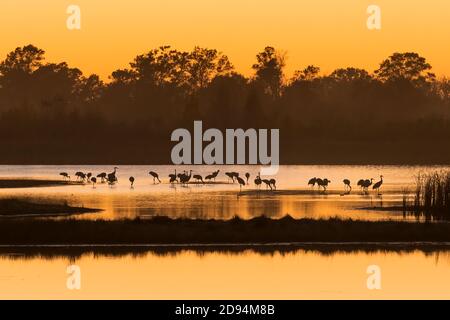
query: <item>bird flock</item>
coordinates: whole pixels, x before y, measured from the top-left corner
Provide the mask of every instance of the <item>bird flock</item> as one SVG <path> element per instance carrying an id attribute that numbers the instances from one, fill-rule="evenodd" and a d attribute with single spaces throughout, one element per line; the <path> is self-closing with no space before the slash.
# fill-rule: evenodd
<path id="1" fill-rule="evenodd" d="M 204 177 L 199 174 L 192 174 L 193 170 L 178 172 L 175 168 L 174 173 L 168 174 L 169 184 L 179 184 L 186 187 L 189 183 L 201 184 L 214 183 L 221 170 L 216 170 Z M 95 176 L 90 172 L 86 173 L 79 171 L 75 173 L 77 182 L 92 183 L 93 189 L 98 182 L 103 183 L 107 183 L 112 186 L 118 183 L 117 173 L 118 167 L 114 167 L 111 173 L 102 172 Z M 238 183 L 241 191 L 243 187 L 250 185 L 250 173 L 246 172 L 242 178 L 239 172 L 224 172 L 227 178 L 229 183 Z M 363 193 L 368 193 L 370 187 L 380 194 L 380 189 L 383 183 L 383 176 L 380 174 L 380 181 L 373 183 L 374 178 L 368 179 L 360 179 L 357 183 L 357 185 Z M 253 181 L 257 189 L 260 190 L 263 184 L 267 190 L 277 190 L 276 179 L 262 179 L 259 172 Z M 317 185 L 318 189 L 326 192 L 331 180 L 324 178 L 313 177 L 308 181 L 308 185 L 313 188 Z M 343 180 L 345 194 L 350 194 L 352 190 L 351 182 L 348 178 Z M 147 172 L 153 179 L 153 184 L 158 184 L 162 183 L 158 173 L 154 171 Z M 66 180 L 70 180 L 70 176 L 66 171 L 59 174 Z M 135 178 L 130 175 L 129 180 L 131 188 L 134 188 Z"/>

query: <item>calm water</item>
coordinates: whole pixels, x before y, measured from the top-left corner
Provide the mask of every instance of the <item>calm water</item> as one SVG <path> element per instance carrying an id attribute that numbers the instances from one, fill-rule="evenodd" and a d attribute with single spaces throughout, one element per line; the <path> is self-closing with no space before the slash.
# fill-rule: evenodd
<path id="1" fill-rule="evenodd" d="M 200 254 L 194 251 L 187 250 L 177 254 L 161 255 L 150 253 L 138 256 L 126 255 L 116 257 L 87 254 L 75 259 L 60 257 L 49 259 L 40 257 L 28 258 L 18 255 L 0 255 L 0 299 L 20 298 L 59 299 L 92 299 L 96 298 L 151 299 L 326 299 L 334 298 L 345 299 L 353 298 L 364 299 L 450 299 L 450 254 L 446 252 L 435 252 L 426 254 L 420 251 L 404 252 L 376 252 L 372 253 L 358 252 L 346 253 L 342 252 L 326 255 L 313 251 L 300 250 L 292 253 L 259 254 L 249 250 L 239 254 L 213 252 Z M 68 290 L 66 286 L 67 276 L 66 267 L 74 264 L 80 267 L 81 275 L 81 290 Z M 381 276 L 381 290 L 368 290 L 366 285 L 368 276 L 366 268 L 370 265 L 380 266 Z"/>
<path id="2" fill-rule="evenodd" d="M 117 219 L 127 217 L 163 215 L 174 217 L 207 218 L 230 218 L 236 215 L 246 218 L 262 215 L 273 217 L 280 217 L 287 214 L 297 217 L 324 218 L 336 217 L 371 220 L 390 219 L 404 219 L 402 212 L 396 212 L 369 210 L 359 210 L 368 207 L 383 207 L 401 205 L 404 187 L 413 190 L 416 175 L 422 171 L 449 169 L 449 167 L 381 166 L 282 166 L 276 177 L 279 194 L 264 191 L 238 196 L 239 190 L 238 184 L 227 183 L 226 171 L 239 171 L 243 177 L 245 172 L 249 172 L 251 184 L 243 188 L 244 191 L 255 190 L 253 180 L 260 168 L 256 166 L 205 166 L 177 167 L 178 171 L 194 169 L 193 174 L 206 175 L 217 169 L 221 171 L 216 181 L 222 183 L 211 185 L 192 185 L 185 187 L 168 185 L 168 174 L 173 172 L 175 166 L 120 166 L 117 175 L 120 182 L 112 188 L 105 184 L 99 184 L 94 188 L 90 185 L 80 185 L 43 188 L 11 189 L 0 189 L 0 198 L 15 195 L 35 199 L 66 200 L 69 204 L 104 209 L 103 213 L 79 216 L 83 219 Z M 104 166 L 0 166 L 0 178 L 17 177 L 60 179 L 59 173 L 65 171 L 72 175 L 72 180 L 76 171 L 91 172 L 95 174 L 112 171 L 113 165 Z M 362 178 L 374 178 L 374 182 L 378 181 L 381 174 L 385 177 L 381 197 L 371 190 L 370 195 L 362 195 L 355 183 Z M 312 177 L 330 178 L 329 194 L 323 194 L 308 187 L 307 182 Z M 353 190 L 351 194 L 343 196 L 344 185 L 341 181 L 345 178 L 351 179 Z M 152 177 L 147 174 L 151 170 L 158 172 L 163 183 L 154 185 Z M 131 189 L 128 179 L 131 175 L 136 178 L 135 187 Z"/>

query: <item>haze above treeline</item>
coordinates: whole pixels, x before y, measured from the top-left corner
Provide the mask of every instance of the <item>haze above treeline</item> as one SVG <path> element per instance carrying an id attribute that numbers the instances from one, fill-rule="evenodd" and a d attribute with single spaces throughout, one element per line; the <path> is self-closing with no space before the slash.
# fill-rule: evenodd
<path id="1" fill-rule="evenodd" d="M 177 128 L 192 128 L 193 120 L 202 120 L 204 128 L 280 128 L 280 155 L 282 163 L 406 163 L 450 163 L 450 152 L 446 145 L 450 136 L 450 80 L 446 78 L 437 79 L 425 57 L 413 52 L 394 53 L 379 63 L 379 69 L 371 71 L 345 66 L 328 74 L 320 73 L 320 66 L 309 65 L 307 60 L 291 79 L 284 76 L 285 54 L 269 46 L 256 53 L 252 77 L 245 77 L 234 70 L 233 65 L 226 55 L 214 49 L 196 47 L 190 52 L 180 51 L 168 46 L 160 47 L 136 56 L 127 69 L 118 69 L 111 74 L 109 81 L 105 83 L 96 75 L 85 75 L 78 69 L 65 63 L 53 63 L 45 59 L 45 50 L 27 44 L 10 52 L 0 63 L 0 148 L 8 152 L 2 152 L 0 163 L 8 164 L 31 163 L 47 164 L 98 163 L 170 163 L 170 133 Z"/>

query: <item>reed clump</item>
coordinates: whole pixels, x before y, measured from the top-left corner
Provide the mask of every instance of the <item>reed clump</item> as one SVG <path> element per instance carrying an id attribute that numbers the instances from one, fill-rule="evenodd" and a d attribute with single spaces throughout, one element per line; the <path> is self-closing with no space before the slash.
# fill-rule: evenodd
<path id="1" fill-rule="evenodd" d="M 414 195 L 414 203 L 412 209 L 416 215 L 424 215 L 428 219 L 433 219 L 437 220 L 444 219 L 450 219 L 450 171 L 446 170 L 436 171 L 428 173 L 419 173 L 416 179 L 416 187 Z"/>

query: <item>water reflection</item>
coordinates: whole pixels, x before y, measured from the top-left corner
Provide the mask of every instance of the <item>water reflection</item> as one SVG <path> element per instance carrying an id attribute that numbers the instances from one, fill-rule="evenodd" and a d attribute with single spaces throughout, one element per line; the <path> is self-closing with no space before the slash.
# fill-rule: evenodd
<path id="1" fill-rule="evenodd" d="M 299 249 L 291 252 L 273 252 L 269 254 L 261 254 L 248 249 L 238 253 L 207 251 L 183 250 L 175 254 L 170 253 L 160 254 L 152 252 L 136 254 L 124 254 L 116 256 L 87 253 L 77 257 L 54 256 L 51 260 L 38 256 L 28 257 L 25 264 L 23 257 L 1 255 L 0 260 L 0 298 L 5 298 L 104 299 L 246 299 L 327 299 L 331 298 L 386 299 L 450 298 L 450 257 L 448 252 L 438 250 L 425 253 L 417 250 L 396 252 L 383 250 L 346 252 L 338 251 L 332 254 L 324 254 L 320 251 Z M 81 269 L 81 290 L 66 290 L 66 266 L 76 263 Z M 382 274 L 382 290 L 367 290 L 367 267 L 374 264 L 380 266 Z"/>

